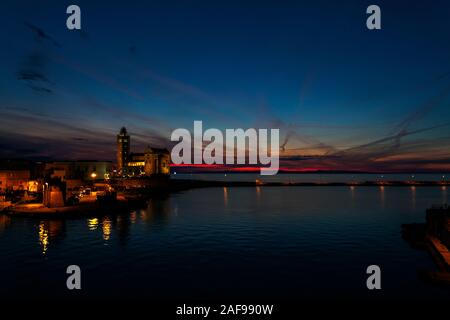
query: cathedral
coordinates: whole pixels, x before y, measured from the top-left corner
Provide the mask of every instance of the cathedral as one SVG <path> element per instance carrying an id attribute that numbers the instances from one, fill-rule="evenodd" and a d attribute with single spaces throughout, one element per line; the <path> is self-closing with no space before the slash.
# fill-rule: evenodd
<path id="1" fill-rule="evenodd" d="M 117 174 L 120 176 L 142 176 L 165 175 L 170 175 L 170 154 L 168 150 L 164 149 L 148 147 L 144 150 L 144 153 L 130 153 L 130 138 L 125 127 L 122 127 L 117 137 Z"/>

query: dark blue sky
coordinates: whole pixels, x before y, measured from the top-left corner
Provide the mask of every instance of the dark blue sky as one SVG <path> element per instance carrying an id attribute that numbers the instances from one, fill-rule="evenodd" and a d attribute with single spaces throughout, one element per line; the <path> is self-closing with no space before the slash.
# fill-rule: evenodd
<path id="1" fill-rule="evenodd" d="M 136 151 L 146 144 L 167 146 L 171 130 L 178 127 L 192 128 L 193 120 L 203 120 L 205 127 L 231 128 L 244 127 L 280 128 L 286 150 L 283 154 L 286 166 L 304 168 L 397 170 L 426 169 L 450 170 L 450 2 L 441 1 L 288 1 L 6 1 L 0 4 L 2 45 L 0 65 L 0 157 L 96 158 L 114 159 L 114 136 L 124 124 L 131 133 Z M 65 27 L 66 7 L 71 4 L 80 5 L 82 12 L 82 32 L 69 30 Z M 370 31 L 366 28 L 366 7 L 371 4 L 380 5 L 382 12 L 382 30 Z M 304 156 L 313 156 L 311 160 L 300 160 Z"/>

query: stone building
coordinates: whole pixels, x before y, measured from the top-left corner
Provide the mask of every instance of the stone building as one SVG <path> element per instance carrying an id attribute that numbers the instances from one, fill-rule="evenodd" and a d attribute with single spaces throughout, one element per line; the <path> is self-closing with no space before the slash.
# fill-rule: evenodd
<path id="1" fill-rule="evenodd" d="M 90 181 L 101 180 L 109 178 L 112 168 L 112 162 L 108 161 L 84 160 L 80 160 L 76 161 L 57 161 L 49 162 L 45 163 L 44 176 L 48 178 L 58 178 L 63 181 L 74 179 L 78 179 L 84 181 Z"/>
<path id="2" fill-rule="evenodd" d="M 0 192 L 4 192 L 8 190 L 12 191 L 21 190 L 28 190 L 28 185 L 30 178 L 30 170 L 0 170 Z"/>
<path id="3" fill-rule="evenodd" d="M 25 160 L 0 159 L 0 194 L 3 193 L 13 191 L 25 191 L 36 192 L 38 184 L 36 180 L 40 177 L 39 171 L 40 163 L 35 163 L 31 161 Z"/>
<path id="4" fill-rule="evenodd" d="M 117 174 L 120 176 L 135 177 L 142 176 L 165 175 L 170 175 L 170 154 L 168 150 L 163 148 L 159 148 L 147 147 L 143 153 L 131 153 L 130 150 L 131 143 L 130 138 L 125 127 L 122 127 L 117 137 Z"/>
<path id="5" fill-rule="evenodd" d="M 124 170 L 128 165 L 130 153 L 130 136 L 129 136 L 125 127 L 122 127 L 118 135 L 117 136 L 117 171 L 121 174 L 126 170 Z"/>
<path id="6" fill-rule="evenodd" d="M 170 154 L 167 149 L 147 147 L 144 153 L 144 169 L 145 175 L 149 176 L 155 174 L 159 174 L 170 175 Z"/>

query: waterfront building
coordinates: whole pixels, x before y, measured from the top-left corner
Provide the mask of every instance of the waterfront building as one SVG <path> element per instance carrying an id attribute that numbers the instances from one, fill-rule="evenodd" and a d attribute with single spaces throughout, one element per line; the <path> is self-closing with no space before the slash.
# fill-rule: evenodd
<path id="1" fill-rule="evenodd" d="M 11 191 L 24 190 L 28 190 L 30 177 L 30 170 L 20 169 L 16 170 L 0 170 L 0 192 L 5 192 L 9 190 Z"/>
<path id="2" fill-rule="evenodd" d="M 57 161 L 49 162 L 45 163 L 44 175 L 49 178 L 58 178 L 62 181 L 71 180 L 75 179 L 85 181 L 91 181 L 107 179 L 112 170 L 112 162 L 108 161 L 82 160 L 78 161 Z"/>
<path id="3" fill-rule="evenodd" d="M 8 192 L 21 191 L 38 192 L 40 186 L 39 181 L 42 164 L 41 162 L 33 162 L 28 160 L 10 159 L 0 159 L 0 195 Z"/>
<path id="4" fill-rule="evenodd" d="M 130 138 L 125 127 L 122 127 L 117 137 L 117 174 L 120 176 L 136 177 L 141 176 L 166 175 L 170 175 L 170 154 L 168 150 L 164 148 L 147 147 L 143 153 L 131 153 L 130 151 L 131 143 Z"/>
<path id="5" fill-rule="evenodd" d="M 118 135 L 117 136 L 117 170 L 119 174 L 123 174 L 128 164 L 130 156 L 130 136 L 129 136 L 125 127 L 122 127 Z"/>

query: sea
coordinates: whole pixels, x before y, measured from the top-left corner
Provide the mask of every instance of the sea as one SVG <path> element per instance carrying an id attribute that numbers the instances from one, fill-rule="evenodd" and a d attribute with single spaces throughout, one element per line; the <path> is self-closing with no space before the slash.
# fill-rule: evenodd
<path id="1" fill-rule="evenodd" d="M 114 299 L 158 301 L 201 301 L 218 300 L 287 301 L 336 299 L 363 300 L 450 300 L 450 290 L 424 280 L 420 275 L 422 271 L 437 271 L 436 266 L 428 252 L 412 248 L 402 237 L 402 224 L 424 222 L 426 208 L 450 202 L 450 188 L 445 186 L 242 186 L 198 188 L 150 198 L 140 210 L 100 216 L 93 212 L 89 217 L 52 219 L 0 216 L 0 298 L 14 300 L 38 298 L 51 301 L 71 299 Z M 436 181 L 447 178 L 441 174 L 409 174 L 390 176 L 379 175 L 325 174 L 279 175 L 275 177 L 264 177 L 254 174 L 205 174 L 201 175 L 177 174 L 174 179 L 197 179 L 253 181 L 257 179 L 303 182 L 325 182 L 367 181 L 371 179 Z M 81 268 L 81 290 L 67 290 L 67 268 L 70 264 Z M 366 283 L 369 276 L 366 269 L 372 265 L 379 266 L 381 274 L 381 290 L 368 290 Z"/>

